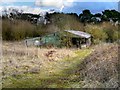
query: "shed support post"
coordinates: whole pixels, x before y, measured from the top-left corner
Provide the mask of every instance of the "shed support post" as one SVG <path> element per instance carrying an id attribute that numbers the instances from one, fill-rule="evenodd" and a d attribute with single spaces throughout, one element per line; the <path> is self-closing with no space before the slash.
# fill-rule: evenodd
<path id="1" fill-rule="evenodd" d="M 81 40 L 79 40 L 79 48 L 82 49 L 81 46 Z"/>

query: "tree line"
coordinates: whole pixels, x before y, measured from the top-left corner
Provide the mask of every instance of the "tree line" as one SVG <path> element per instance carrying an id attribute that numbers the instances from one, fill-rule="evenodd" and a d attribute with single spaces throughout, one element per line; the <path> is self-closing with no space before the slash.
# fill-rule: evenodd
<path id="1" fill-rule="evenodd" d="M 86 32 L 87 32 L 93 35 L 95 42 L 104 41 L 114 42 L 115 41 L 118 39 L 119 33 L 120 32 L 118 28 L 120 19 L 120 14 L 118 11 L 114 10 L 105 10 L 101 13 L 92 14 L 90 11 L 91 10 L 83 10 L 81 14 L 77 15 L 76 13 L 63 13 L 55 12 L 51 14 L 47 13 L 43 16 L 34 14 L 23 13 L 16 11 L 18 10 L 13 10 L 9 15 L 4 12 L 4 14 L 2 17 L 2 28 L 3 26 L 2 34 L 3 40 L 22 40 L 28 37 L 34 37 L 43 36 L 54 32 L 61 31 L 68 29 L 79 30 Z"/>
<path id="2" fill-rule="evenodd" d="M 100 13 L 92 14 L 90 10 L 86 9 L 87 10 L 83 10 L 81 14 L 77 15 L 76 13 L 67 13 L 67 15 L 71 15 L 75 16 L 78 20 L 80 20 L 81 23 L 88 23 L 93 22 L 95 23 L 109 21 L 116 22 L 118 21 L 119 23 L 120 19 L 120 12 L 119 12 L 115 10 L 105 10 Z M 51 17 L 52 16 L 56 14 L 65 14 L 63 13 L 55 12 L 51 14 L 47 12 L 45 12 L 46 14 L 41 16 L 40 14 L 23 13 L 18 11 L 19 10 L 13 9 L 12 12 L 11 11 L 8 15 L 6 10 L 3 11 L 4 14 L 2 15 L 2 19 L 12 19 L 10 20 L 16 19 L 25 20 L 35 24 L 36 23 L 38 22 L 36 21 L 44 16 L 44 20 L 45 19 L 49 21 L 50 21 Z"/>

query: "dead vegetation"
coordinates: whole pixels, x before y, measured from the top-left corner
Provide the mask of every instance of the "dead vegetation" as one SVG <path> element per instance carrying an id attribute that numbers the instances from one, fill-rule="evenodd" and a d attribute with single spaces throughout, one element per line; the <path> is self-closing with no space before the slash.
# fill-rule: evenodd
<path id="1" fill-rule="evenodd" d="M 100 87 L 105 88 L 103 87 L 110 88 L 114 88 L 118 87 L 118 45 L 116 44 L 100 44 L 102 45 L 98 45 L 94 47 L 95 51 L 82 62 L 79 66 L 80 67 L 79 70 L 76 71 L 76 73 L 80 74 L 80 78 L 82 78 L 83 86 L 85 88 L 95 88 Z"/>
<path id="2" fill-rule="evenodd" d="M 3 78 L 7 77 L 8 76 L 13 75 L 13 77 L 16 73 L 16 75 L 26 73 L 38 73 L 40 72 L 40 68 L 45 66 L 46 67 L 48 63 L 52 61 L 57 62 L 59 60 L 63 59 L 68 56 L 70 56 L 74 57 L 76 55 L 73 52 L 76 50 L 74 49 L 71 50 L 67 49 L 61 49 L 49 48 L 51 49 L 44 48 L 40 49 L 42 48 L 32 47 L 25 47 L 25 45 L 21 42 L 3 42 L 3 61 L 2 59 L 3 65 Z"/>
<path id="3" fill-rule="evenodd" d="M 13 88 L 20 87 L 26 87 L 26 88 L 30 87 L 34 88 L 36 87 L 45 88 L 49 87 L 50 88 L 114 88 L 118 87 L 118 45 L 116 44 L 111 43 L 107 44 L 104 43 L 99 45 L 94 46 L 89 49 L 80 50 L 76 49 L 68 49 L 64 48 L 60 49 L 56 48 L 52 48 L 46 49 L 48 48 L 25 47 L 23 43 L 21 42 L 3 42 L 3 57 L 2 61 L 3 65 L 3 87 L 15 87 Z"/>

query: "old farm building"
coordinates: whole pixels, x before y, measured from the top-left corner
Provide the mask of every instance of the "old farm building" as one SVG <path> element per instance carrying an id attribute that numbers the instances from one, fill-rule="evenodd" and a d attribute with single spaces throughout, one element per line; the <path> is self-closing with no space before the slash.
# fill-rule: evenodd
<path id="1" fill-rule="evenodd" d="M 68 34 L 70 37 L 71 44 L 74 46 L 76 46 L 80 48 L 83 47 L 87 47 L 91 45 L 91 35 L 85 32 L 72 30 L 64 30 L 68 33 L 71 33 L 69 34 Z M 70 35 L 70 34 L 71 34 L 72 35 Z"/>
<path id="2" fill-rule="evenodd" d="M 60 32 L 56 32 L 42 37 L 37 39 L 31 40 L 33 41 L 32 44 L 34 45 L 36 44 L 34 44 L 36 40 L 39 41 L 40 41 L 40 45 L 45 46 L 55 46 L 59 47 L 63 46 L 72 47 L 78 47 L 76 48 L 86 47 L 91 45 L 91 35 L 85 32 L 73 30 L 67 30 Z M 26 42 L 29 43 L 29 41 Z"/>

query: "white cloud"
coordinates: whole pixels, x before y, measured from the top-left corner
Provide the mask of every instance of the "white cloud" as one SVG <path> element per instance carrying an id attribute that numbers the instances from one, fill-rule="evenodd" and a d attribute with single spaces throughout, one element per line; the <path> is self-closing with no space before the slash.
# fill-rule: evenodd
<path id="1" fill-rule="evenodd" d="M 59 8 L 62 7 L 63 3 L 63 0 L 36 0 L 35 5 L 40 6 L 51 7 L 55 7 Z"/>
<path id="2" fill-rule="evenodd" d="M 0 17 L 2 14 L 2 7 L 0 7 Z"/>
<path id="3" fill-rule="evenodd" d="M 75 0 L 36 0 L 35 5 L 39 6 L 43 7 L 41 6 L 46 7 L 53 7 L 61 9 L 60 10 L 61 12 L 64 7 L 72 6 L 72 5 Z"/>
<path id="4" fill-rule="evenodd" d="M 39 6 L 43 7 L 41 6 L 46 7 L 51 7 L 52 9 L 54 8 L 52 7 L 57 8 L 61 11 L 65 8 L 63 7 L 71 7 L 73 4 L 73 2 L 117 2 L 120 0 L 96 0 L 98 1 L 94 0 L 0 0 L 0 2 L 7 3 L 8 3 L 8 5 L 6 6 L 0 6 L 0 13 L 1 13 L 3 8 L 8 8 L 6 9 L 11 8 L 15 8 L 19 10 L 23 10 L 24 13 L 29 13 L 38 14 L 42 12 L 49 12 L 49 10 L 45 10 L 38 7 L 23 6 L 15 6 L 14 4 L 10 4 L 11 6 L 10 5 L 9 7 L 9 3 L 16 2 L 33 2 L 34 3 L 35 1 L 35 5 Z"/>
<path id="5" fill-rule="evenodd" d="M 58 8 L 61 12 L 64 8 L 65 7 L 69 7 L 73 6 L 73 2 L 119 2 L 119 0 L 36 0 L 35 3 L 35 5 L 39 6 L 43 7 L 41 6 L 46 7 L 51 7 Z"/>
<path id="6" fill-rule="evenodd" d="M 23 13 L 29 13 L 36 14 L 40 14 L 42 12 L 47 11 L 39 8 L 35 8 L 24 6 L 22 7 L 21 8 L 23 11 Z"/>
<path id="7" fill-rule="evenodd" d="M 23 6 L 1 6 L 0 8 L 0 12 L 4 11 L 2 10 L 8 10 L 6 11 L 11 12 L 11 8 L 12 10 L 13 8 L 18 10 L 19 11 L 23 10 L 23 13 L 28 13 L 37 14 L 41 14 L 39 13 L 50 11 L 46 9 L 45 11 L 45 9 L 41 9 L 36 7 L 34 8 L 35 7 Z"/>

